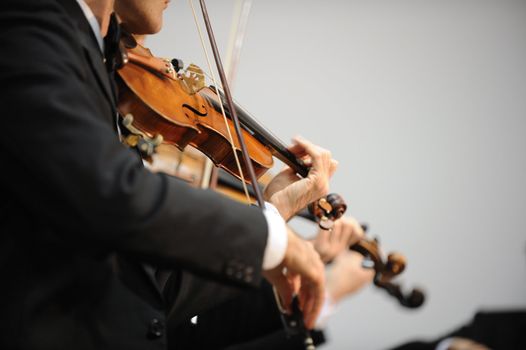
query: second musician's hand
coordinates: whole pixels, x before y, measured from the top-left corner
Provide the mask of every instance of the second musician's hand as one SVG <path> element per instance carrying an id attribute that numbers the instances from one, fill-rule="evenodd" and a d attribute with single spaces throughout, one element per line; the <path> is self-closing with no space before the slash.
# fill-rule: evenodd
<path id="1" fill-rule="evenodd" d="M 359 223 L 355 218 L 347 216 L 342 216 L 341 218 L 335 221 L 331 230 L 320 229 L 313 241 L 314 247 L 320 255 L 323 262 L 326 263 L 331 261 L 337 257 L 341 253 L 359 241 L 364 237 L 364 233 L 363 229 Z"/>
<path id="2" fill-rule="evenodd" d="M 322 148 L 302 138 L 298 137 L 294 139 L 294 143 L 289 149 L 297 158 L 303 160 L 306 165 L 310 167 L 309 173 L 306 178 L 301 178 L 296 175 L 292 169 L 286 168 L 273 178 L 265 189 L 264 194 L 265 199 L 273 204 L 278 210 L 284 219 L 287 221 L 294 215 L 312 202 L 328 194 L 329 188 L 329 181 L 337 167 L 338 162 L 332 158 L 330 151 Z"/>

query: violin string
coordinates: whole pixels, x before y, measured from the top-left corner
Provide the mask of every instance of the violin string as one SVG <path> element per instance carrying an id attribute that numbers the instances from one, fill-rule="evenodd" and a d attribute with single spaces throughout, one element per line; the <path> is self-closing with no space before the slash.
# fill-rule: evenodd
<path id="1" fill-rule="evenodd" d="M 234 102 L 240 111 L 241 110 L 245 114 L 256 124 L 257 124 L 258 129 L 265 132 L 270 135 L 276 140 L 277 140 L 279 146 L 283 148 L 287 148 L 287 147 L 276 134 L 262 124 L 258 118 L 256 117 L 251 113 L 236 100 L 234 98 Z M 202 72 L 208 79 L 212 79 L 206 72 Z M 216 87 L 216 92 L 219 90 L 223 96 L 224 94 L 222 89 L 218 89 L 217 89 Z"/>
<path id="2" fill-rule="evenodd" d="M 192 0 L 188 0 L 191 8 L 195 23 L 201 43 L 206 59 L 209 71 L 212 78 L 213 83 L 216 88 L 216 93 L 223 117 L 229 138 L 231 143 L 234 156 L 242 182 L 243 187 L 248 204 L 252 203 L 251 202 L 250 197 L 242 169 L 237 152 L 232 134 L 229 125 L 224 108 L 217 86 L 218 86 L 217 81 L 213 72 L 210 58 L 204 42 L 204 39 L 201 28 L 198 21 L 194 5 Z"/>

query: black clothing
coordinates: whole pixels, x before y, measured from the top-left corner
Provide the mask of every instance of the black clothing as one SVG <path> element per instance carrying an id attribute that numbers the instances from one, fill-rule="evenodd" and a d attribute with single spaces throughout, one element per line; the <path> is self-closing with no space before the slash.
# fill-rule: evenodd
<path id="1" fill-rule="evenodd" d="M 183 268 L 221 282 L 245 286 L 257 286 L 261 279 L 262 257 L 266 242 L 266 221 L 259 209 L 236 203 L 211 192 L 192 189 L 182 182 L 163 175 L 149 173 L 135 154 L 120 143 L 116 135 L 116 114 L 114 94 L 99 47 L 89 25 L 75 0 L 1 0 L 0 5 L 0 80 L 3 133 L 0 142 L 2 155 L 0 219 L 0 271 L 4 282 L 0 291 L 0 349 L 129 349 L 163 348 L 167 345 L 164 331 L 166 303 L 152 275 L 145 273 L 141 262 L 177 270 Z"/>
<path id="2" fill-rule="evenodd" d="M 460 337 L 469 339 L 487 346 L 493 350 L 522 350 L 526 349 L 526 339 L 523 334 L 526 329 L 526 311 L 487 311 L 483 312 L 478 312 L 471 323 L 466 325 L 435 340 L 431 341 L 416 341 L 402 345 L 391 350 L 434 350 L 439 342 L 447 338 L 456 337 Z"/>
<path id="3" fill-rule="evenodd" d="M 224 303 L 198 315 L 196 324 L 188 321 L 181 324 L 174 322 L 172 318 L 168 317 L 168 329 L 169 349 L 184 349 L 188 350 L 197 349 L 254 350 L 275 349 L 273 350 L 305 350 L 304 339 L 300 336 L 289 336 L 285 333 L 275 301 L 271 285 L 264 281 L 258 290 L 251 290 L 232 298 Z M 315 331 L 311 333 L 315 346 L 324 343 L 325 339 L 322 331 Z"/>

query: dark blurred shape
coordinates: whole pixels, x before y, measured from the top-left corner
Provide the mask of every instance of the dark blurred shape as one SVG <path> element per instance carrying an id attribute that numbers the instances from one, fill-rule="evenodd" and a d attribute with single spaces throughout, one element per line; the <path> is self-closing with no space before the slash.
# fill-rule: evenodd
<path id="1" fill-rule="evenodd" d="M 468 350 L 477 349 L 481 349 L 481 344 L 486 347 L 493 350 L 526 350 L 526 310 L 506 310 L 504 311 L 482 311 L 477 313 L 471 323 L 463 326 L 436 339 L 428 341 L 417 340 L 393 348 L 390 350 L 436 350 L 439 343 L 447 339 L 452 339 L 451 346 L 447 349 L 460 349 L 455 345 L 460 340 L 470 340 L 471 342 L 463 342 L 463 349 Z"/>
<path id="2" fill-rule="evenodd" d="M 415 288 L 408 293 L 404 293 L 401 289 L 400 285 L 392 283 L 387 282 L 377 281 L 374 283 L 379 287 L 385 290 L 392 296 L 396 298 L 402 306 L 413 309 L 422 306 L 425 300 L 425 294 L 421 289 Z"/>

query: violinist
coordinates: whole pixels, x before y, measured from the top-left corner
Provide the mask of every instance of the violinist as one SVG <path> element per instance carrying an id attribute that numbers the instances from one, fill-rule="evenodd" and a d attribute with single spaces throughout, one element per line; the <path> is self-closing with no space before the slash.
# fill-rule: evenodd
<path id="1" fill-rule="evenodd" d="M 196 190 L 177 180 L 147 171 L 136 154 L 119 143 L 114 87 L 106 69 L 113 69 L 113 57 L 103 56 L 116 43 L 103 39 L 111 22 L 113 2 L 104 0 L 5 0 L 0 3 L 0 43 L 4 50 L 0 60 L 0 81 L 3 87 L 2 104 L 7 128 L 0 143 L 7 169 L 2 172 L 1 260 L 0 267 L 5 280 L 0 301 L 2 310 L 0 344 L 2 348 L 40 349 L 165 348 L 165 304 L 153 277 L 153 266 L 187 270 L 222 283 L 245 286 L 257 286 L 263 276 L 287 297 L 291 292 L 282 273 L 284 267 L 301 278 L 306 322 L 311 327 L 321 307 L 324 291 L 322 262 L 312 247 L 285 227 L 283 218 L 272 210 L 263 211 L 236 203 L 210 191 Z M 292 205 L 303 205 L 326 194 L 327 182 L 336 167 L 328 152 L 303 140 L 298 140 L 295 150 L 311 158 L 313 169 L 308 177 L 276 191 L 279 213 L 293 212 Z M 166 7 L 168 1 L 136 0 L 129 5 L 151 4 L 157 9 Z"/>

